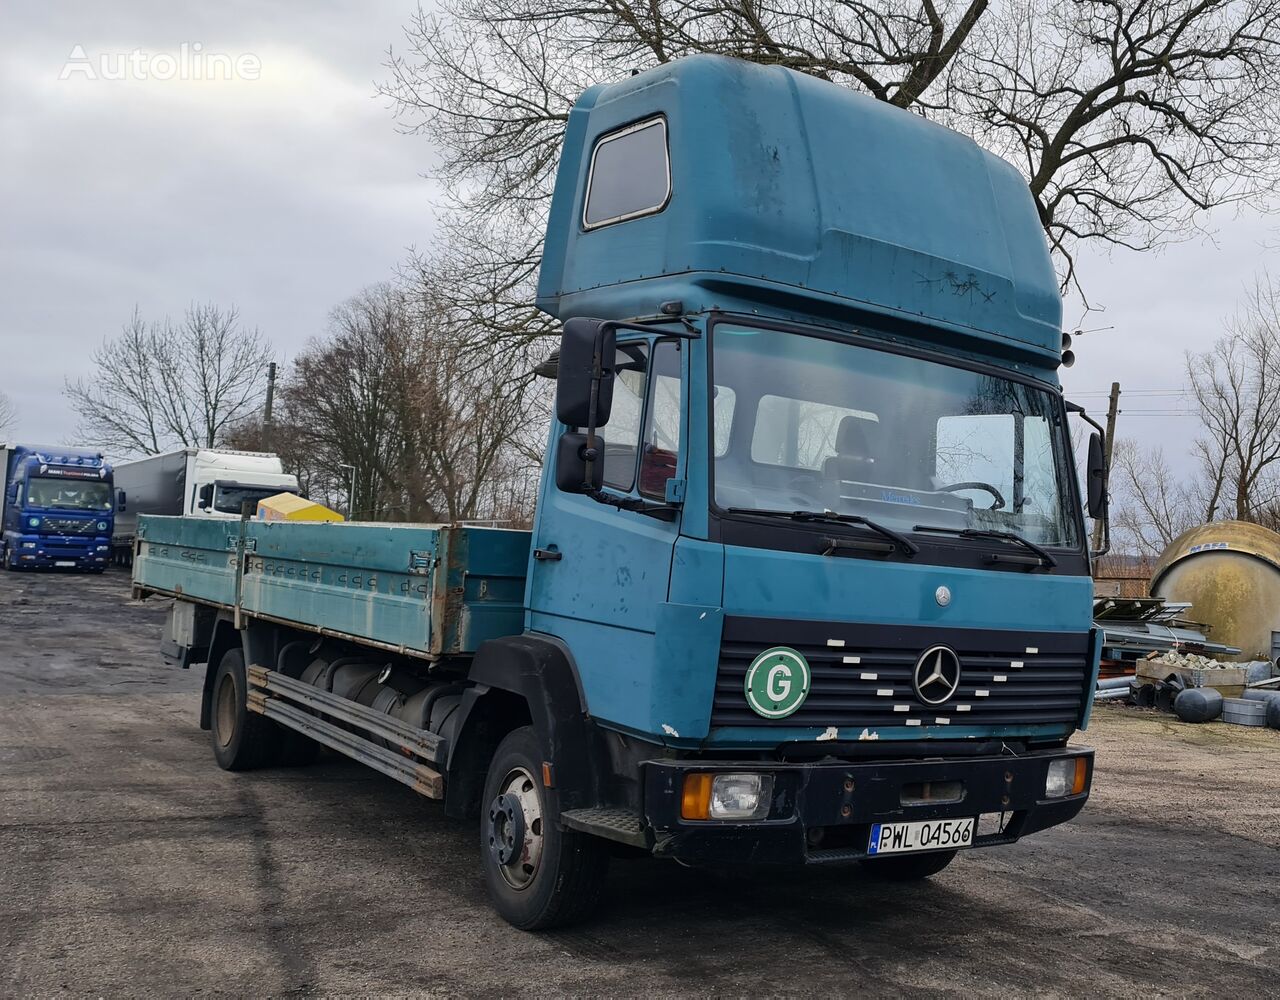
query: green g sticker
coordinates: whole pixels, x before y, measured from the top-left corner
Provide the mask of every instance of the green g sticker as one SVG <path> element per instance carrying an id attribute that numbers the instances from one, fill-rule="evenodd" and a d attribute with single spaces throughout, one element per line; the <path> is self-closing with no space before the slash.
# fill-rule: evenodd
<path id="1" fill-rule="evenodd" d="M 757 714 L 769 719 L 781 719 L 795 712 L 805 700 L 810 686 L 810 668 L 803 655 L 791 648 L 779 646 L 760 653 L 751 663 L 745 676 L 745 696 L 749 705 Z"/>

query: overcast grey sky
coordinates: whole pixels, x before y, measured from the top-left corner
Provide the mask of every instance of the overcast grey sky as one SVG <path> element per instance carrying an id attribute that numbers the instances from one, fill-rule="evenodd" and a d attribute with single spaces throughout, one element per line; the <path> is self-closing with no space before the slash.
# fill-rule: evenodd
<path id="1" fill-rule="evenodd" d="M 22 410 L 17 437 L 57 443 L 71 439 L 77 422 L 60 395 L 64 377 L 91 373 L 88 354 L 127 319 L 136 303 L 146 317 L 178 316 L 191 300 L 238 304 L 245 321 L 262 329 L 286 359 L 323 328 L 329 309 L 365 285 L 388 277 L 409 246 L 428 243 L 433 225 L 432 149 L 426 140 L 398 135 L 383 101 L 373 95 L 388 45 L 399 40 L 410 2 L 314 0 L 268 3 L 232 0 L 197 5 L 144 0 L 109 4 L 88 0 L 36 3 L 0 0 L 0 387 Z M 183 43 L 214 53 L 257 56 L 261 67 L 256 80 L 90 80 L 82 70 L 58 79 L 77 44 L 91 62 L 135 49 L 179 55 Z"/>
<path id="2" fill-rule="evenodd" d="M 375 87 L 388 44 L 399 44 L 413 0 L 186 3 L 143 0 L 108 5 L 95 0 L 37 3 L 0 0 L 0 383 L 21 409 L 18 438 L 71 441 L 77 423 L 60 393 L 64 377 L 90 374 L 89 353 L 139 306 L 146 317 L 178 316 L 193 299 L 238 304 L 246 321 L 263 329 L 285 361 L 323 327 L 332 306 L 369 283 L 386 278 L 410 246 L 429 243 L 433 224 L 432 148 L 425 138 L 401 136 Z M 1206 348 L 1254 272 L 1265 265 L 1272 224 L 1255 214 L 1215 218 L 1216 242 L 1197 239 L 1157 254 L 1085 254 L 1080 264 L 1092 299 L 1106 311 L 1085 317 L 1084 327 L 1115 327 L 1080 338 L 1078 366 L 1064 375 L 1068 390 L 1099 413 L 1106 408 L 1100 394 L 1117 378 L 1129 392 L 1120 432 L 1164 445 L 1179 465 L 1196 427 L 1185 398 L 1142 393 L 1183 387 L 1183 351 Z M 261 69 L 235 81 L 90 80 L 81 69 L 59 80 L 77 45 L 93 67 L 135 49 L 178 56 L 184 43 L 208 55 L 254 56 Z M 1077 325 L 1080 307 L 1068 305 L 1067 328 Z"/>

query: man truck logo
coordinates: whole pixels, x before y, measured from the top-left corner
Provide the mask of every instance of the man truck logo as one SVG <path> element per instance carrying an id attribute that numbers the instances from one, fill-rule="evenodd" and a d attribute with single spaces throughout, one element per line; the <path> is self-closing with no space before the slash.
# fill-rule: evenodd
<path id="1" fill-rule="evenodd" d="M 935 706 L 943 704 L 954 695 L 960 684 L 961 668 L 958 655 L 947 646 L 934 646 L 924 652 L 917 661 L 913 673 L 913 685 L 918 699 L 928 705 Z"/>
<path id="2" fill-rule="evenodd" d="M 749 666 L 745 680 L 745 695 L 750 708 L 766 719 L 779 719 L 790 715 L 799 708 L 807 696 L 810 685 L 810 668 L 803 655 L 791 648 L 778 646 L 760 653 Z"/>

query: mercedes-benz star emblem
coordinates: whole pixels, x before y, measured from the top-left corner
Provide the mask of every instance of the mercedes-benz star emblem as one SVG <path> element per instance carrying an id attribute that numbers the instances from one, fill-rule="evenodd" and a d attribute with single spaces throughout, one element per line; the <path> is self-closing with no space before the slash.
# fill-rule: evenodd
<path id="1" fill-rule="evenodd" d="M 954 695 L 960 684 L 961 668 L 957 654 L 947 646 L 934 646 L 924 652 L 917 661 L 913 673 L 914 689 L 919 700 L 928 705 L 935 706 L 945 703 Z"/>

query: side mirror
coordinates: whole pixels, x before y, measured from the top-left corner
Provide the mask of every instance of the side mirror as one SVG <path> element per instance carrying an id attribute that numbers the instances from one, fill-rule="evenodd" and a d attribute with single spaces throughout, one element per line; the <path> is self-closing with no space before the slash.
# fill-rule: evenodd
<path id="1" fill-rule="evenodd" d="M 557 444 L 555 469 L 556 486 L 561 492 L 582 493 L 588 489 L 599 490 L 603 484 L 603 464 L 604 439 L 598 434 L 594 435 L 594 453 L 588 454 L 588 437 L 585 433 L 570 431 L 562 435 Z M 590 478 L 588 483 L 588 463 L 591 459 Z"/>
<path id="2" fill-rule="evenodd" d="M 122 489 L 117 490 L 116 499 L 116 508 L 118 512 L 123 512 L 127 510 L 126 499 L 127 501 L 126 491 Z"/>
<path id="3" fill-rule="evenodd" d="M 1095 432 L 1090 437 L 1088 451 L 1086 479 L 1088 512 L 1091 518 L 1096 520 L 1105 516 L 1107 508 L 1107 469 L 1102 436 Z"/>
<path id="4" fill-rule="evenodd" d="M 214 486 L 210 483 L 200 487 L 198 494 L 198 508 L 203 510 L 208 508 L 212 504 Z"/>
<path id="5" fill-rule="evenodd" d="M 611 412 L 616 348 L 616 332 L 612 325 L 602 320 L 578 317 L 565 322 L 560 345 L 557 374 L 556 409 L 558 419 L 567 426 L 593 429 L 607 424 Z"/>

